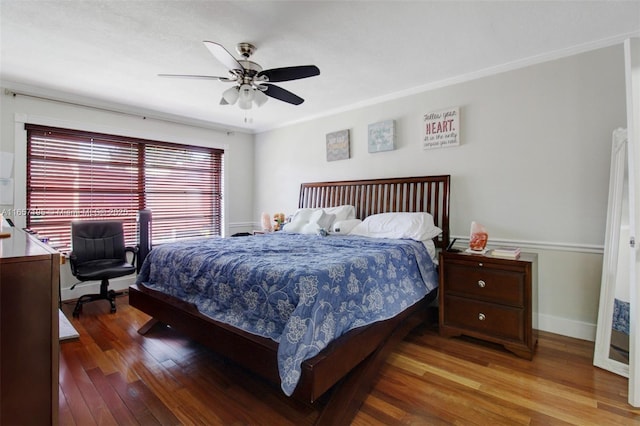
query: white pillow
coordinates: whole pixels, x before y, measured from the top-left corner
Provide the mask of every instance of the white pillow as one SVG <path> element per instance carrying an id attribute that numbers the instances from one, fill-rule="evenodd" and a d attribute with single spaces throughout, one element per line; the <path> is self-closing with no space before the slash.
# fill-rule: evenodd
<path id="1" fill-rule="evenodd" d="M 438 263 L 438 258 L 437 253 L 433 239 L 428 239 L 430 240 L 423 240 L 422 242 L 423 244 L 426 248 L 429 255 L 433 262 L 437 265 Z"/>
<path id="2" fill-rule="evenodd" d="M 309 223 L 315 223 L 322 229 L 329 230 L 336 217 L 335 214 L 326 213 L 323 209 L 319 209 L 311 214 L 309 219 Z"/>
<path id="3" fill-rule="evenodd" d="M 337 207 L 319 208 L 299 208 L 294 214 L 290 222 L 302 221 L 309 222 L 311 215 L 319 210 L 323 210 L 327 214 L 335 214 L 335 221 L 340 221 L 355 218 L 355 207 L 352 205 L 342 205 Z"/>
<path id="4" fill-rule="evenodd" d="M 428 213 L 383 213 L 369 216 L 361 223 L 353 228 L 350 233 L 352 235 L 358 235 L 379 238 L 408 238 L 420 241 L 428 240 L 434 238 L 442 233 L 442 230 L 434 225 L 433 217 Z"/>
<path id="5" fill-rule="evenodd" d="M 362 222 L 360 219 L 347 219 L 345 220 L 337 220 L 332 224 L 330 232 L 337 234 L 349 234 L 353 228 Z"/>
<path id="6" fill-rule="evenodd" d="M 335 214 L 328 214 L 322 209 L 299 209 L 293 217 L 291 222 L 284 225 L 283 231 L 287 232 L 291 232 L 309 234 L 317 233 L 319 229 L 329 230 L 335 218 Z"/>
<path id="7" fill-rule="evenodd" d="M 284 225 L 282 230 L 285 232 L 290 232 L 297 233 L 301 232 L 302 228 L 309 222 L 300 220 L 296 221 L 292 220 L 291 222 L 287 223 Z"/>
<path id="8" fill-rule="evenodd" d="M 298 233 L 302 232 L 303 227 L 308 224 L 311 215 L 319 209 L 305 208 L 301 208 L 296 211 L 292 218 L 290 222 L 285 224 L 283 227 L 283 231 L 290 232 Z"/>
<path id="9" fill-rule="evenodd" d="M 299 208 L 294 214 L 291 220 L 291 222 L 300 221 L 308 222 L 310 217 L 312 213 L 316 211 L 318 209 L 310 208 Z"/>
<path id="10" fill-rule="evenodd" d="M 340 205 L 342 206 L 323 208 L 326 213 L 335 215 L 335 221 L 341 221 L 351 219 L 355 219 L 355 207 L 352 205 Z"/>
<path id="11" fill-rule="evenodd" d="M 299 232 L 299 233 L 304 234 L 318 234 L 321 228 L 320 227 L 317 223 L 313 222 L 309 222 L 304 225 Z"/>

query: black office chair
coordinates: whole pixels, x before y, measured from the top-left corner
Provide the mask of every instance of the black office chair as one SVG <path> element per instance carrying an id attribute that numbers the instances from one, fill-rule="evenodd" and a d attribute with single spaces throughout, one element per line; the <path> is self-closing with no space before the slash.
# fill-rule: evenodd
<path id="1" fill-rule="evenodd" d="M 82 282 L 86 281 L 101 280 L 100 293 L 83 295 L 78 299 L 73 313 L 73 317 L 78 317 L 82 309 L 82 305 L 87 302 L 104 299 L 109 300 L 111 305 L 111 313 L 116 312 L 115 297 L 120 294 L 108 289 L 110 279 L 125 276 L 136 272 L 135 262 L 137 248 L 125 246 L 123 226 L 121 221 L 102 220 L 104 221 L 88 221 L 72 222 L 71 228 L 72 244 L 72 251 L 69 256 L 72 275 Z M 127 258 L 127 252 L 134 254 L 130 263 Z"/>

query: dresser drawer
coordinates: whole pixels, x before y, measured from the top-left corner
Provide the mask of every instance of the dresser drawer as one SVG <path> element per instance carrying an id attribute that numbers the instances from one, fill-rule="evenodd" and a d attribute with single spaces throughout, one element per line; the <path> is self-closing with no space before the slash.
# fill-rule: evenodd
<path id="1" fill-rule="evenodd" d="M 444 279 L 448 294 L 452 294 L 519 307 L 523 307 L 525 300 L 525 274 L 517 270 L 501 269 L 493 268 L 488 265 L 475 262 L 449 262 L 444 273 Z"/>
<path id="2" fill-rule="evenodd" d="M 525 339 L 524 332 L 524 309 L 499 305 L 481 301 L 448 295 L 444 297 L 444 325 L 455 327 L 477 332 L 499 338 L 521 342 Z"/>

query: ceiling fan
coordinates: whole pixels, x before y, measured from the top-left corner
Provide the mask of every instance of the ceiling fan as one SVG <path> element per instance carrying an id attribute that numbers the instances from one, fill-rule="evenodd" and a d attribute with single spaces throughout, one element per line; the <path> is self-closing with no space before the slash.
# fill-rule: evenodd
<path id="1" fill-rule="evenodd" d="M 158 74 L 162 77 L 170 77 L 218 80 L 224 82 L 234 82 L 234 86 L 224 91 L 220 103 L 222 105 L 232 105 L 237 102 L 241 109 L 251 109 L 254 102 L 258 107 L 263 105 L 270 97 L 295 105 L 303 103 L 304 99 L 285 89 L 270 83 L 289 81 L 320 75 L 320 70 L 314 65 L 293 66 L 265 70 L 258 64 L 248 59 L 255 52 L 256 47 L 250 43 L 244 42 L 238 44 L 236 49 L 243 59 L 237 59 L 232 55 L 220 44 L 210 41 L 203 41 L 205 45 L 216 59 L 222 63 L 229 71 L 228 77 L 201 75 L 166 74 Z"/>

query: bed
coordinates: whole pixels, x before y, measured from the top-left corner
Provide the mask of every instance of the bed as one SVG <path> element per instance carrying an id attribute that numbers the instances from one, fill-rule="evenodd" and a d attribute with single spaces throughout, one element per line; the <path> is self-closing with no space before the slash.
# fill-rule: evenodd
<path id="1" fill-rule="evenodd" d="M 143 334 L 150 332 L 156 324 L 165 324 L 206 345 L 221 355 L 282 388 L 285 393 L 298 400 L 313 404 L 321 398 L 323 408 L 317 424 L 347 423 L 354 415 L 375 380 L 377 371 L 397 342 L 426 318 L 428 305 L 435 299 L 436 289 L 425 281 L 433 281 L 436 268 L 425 259 L 427 251 L 419 242 L 411 240 L 372 239 L 367 236 L 309 234 L 278 232 L 271 235 L 218 239 L 198 243 L 208 254 L 229 260 L 221 268 L 246 268 L 246 273 L 236 274 L 255 288 L 270 289 L 279 285 L 272 276 L 288 276 L 287 262 L 301 250 L 296 244 L 313 248 L 313 262 L 301 265 L 306 269 L 327 267 L 327 272 L 317 272 L 320 281 L 337 280 L 336 275 L 343 275 L 347 281 L 328 286 L 323 294 L 320 286 L 314 286 L 312 295 L 306 299 L 300 285 L 295 289 L 301 301 L 291 304 L 279 291 L 277 303 L 263 303 L 258 311 L 263 315 L 250 327 L 236 315 L 237 302 L 226 306 L 231 314 L 220 316 L 221 301 L 208 302 L 185 297 L 185 289 L 196 288 L 212 295 L 216 290 L 202 281 L 203 266 L 188 266 L 186 271 L 177 271 L 181 264 L 195 265 L 195 259 L 203 257 L 190 243 L 154 248 L 142 268 L 136 284 L 131 286 L 129 293 L 130 304 L 151 316 L 152 320 L 139 330 Z M 435 176 L 328 182 L 303 183 L 300 188 L 299 209 L 328 210 L 340 206 L 352 206 L 356 218 L 368 222 L 393 213 L 429 213 L 434 225 L 442 231 L 433 236 L 433 246 L 442 249 L 449 244 L 449 198 L 450 176 Z M 310 334 L 321 334 L 322 344 L 304 342 L 305 357 L 298 356 L 299 347 L 289 348 L 288 339 L 276 335 L 289 336 L 295 329 L 290 323 L 297 317 L 300 305 L 314 306 L 307 314 L 319 320 L 317 331 Z M 369 291 L 349 300 L 336 302 L 335 306 L 349 306 L 355 309 L 344 309 L 347 319 L 338 316 L 337 310 L 323 309 L 330 304 L 323 298 L 349 287 L 349 279 L 362 283 L 380 282 L 380 288 L 373 289 L 374 284 L 362 285 L 357 291 Z M 393 265 L 393 278 L 381 277 L 383 268 L 375 270 L 369 278 L 353 273 L 367 258 L 371 264 Z M 335 274 L 336 270 L 345 271 L 336 258 L 346 258 L 334 246 L 358 246 L 355 258 L 346 267 L 352 273 Z M 366 301 L 387 301 L 396 298 L 400 307 L 392 314 L 369 309 Z M 263 250 L 273 256 L 259 261 L 267 269 L 257 266 L 247 267 L 235 260 Z M 281 325 L 274 319 L 279 313 L 274 306 L 287 306 L 287 321 Z M 224 276 L 212 266 L 203 275 Z M 403 279 L 399 273 L 411 268 L 408 264 L 417 264 L 418 271 L 410 270 Z M 416 276 L 425 278 L 424 291 L 419 289 Z M 391 244 L 385 249 L 388 256 L 384 257 L 378 244 Z M 177 279 L 189 274 L 189 270 L 199 271 L 200 275 Z M 227 282 L 227 290 L 236 288 L 238 282 Z M 233 248 L 222 250 L 220 244 L 231 245 L 233 239 Z M 275 262 L 274 253 L 288 261 Z M 324 258 L 322 253 L 334 251 L 333 257 Z M 291 359 L 297 360 L 294 367 L 286 369 Z M 332 328 L 337 322 L 344 330 L 336 331 Z M 413 298 L 404 301 L 405 292 Z"/>

